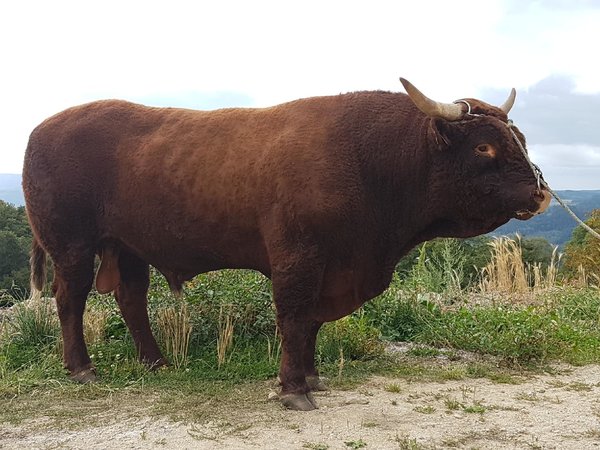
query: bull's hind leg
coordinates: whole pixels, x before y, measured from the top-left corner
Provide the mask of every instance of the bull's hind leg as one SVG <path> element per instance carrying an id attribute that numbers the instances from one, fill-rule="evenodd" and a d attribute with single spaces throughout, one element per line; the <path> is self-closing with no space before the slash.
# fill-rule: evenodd
<path id="1" fill-rule="evenodd" d="M 115 296 L 122 314 L 134 341 L 140 360 L 151 368 L 156 368 L 167 364 L 161 353 L 151 330 L 147 308 L 147 295 L 149 284 L 149 265 L 129 252 L 121 250 L 119 257 L 120 284 L 115 291 Z"/>
<path id="2" fill-rule="evenodd" d="M 56 299 L 57 309 L 61 325 L 63 341 L 63 361 L 73 380 L 84 383 L 96 380 L 95 371 L 88 354 L 83 335 L 83 316 L 87 297 L 91 288 L 93 280 L 93 272 L 94 256 L 93 252 L 76 255 L 71 254 L 67 260 L 61 261 L 55 261 L 53 289 Z"/>

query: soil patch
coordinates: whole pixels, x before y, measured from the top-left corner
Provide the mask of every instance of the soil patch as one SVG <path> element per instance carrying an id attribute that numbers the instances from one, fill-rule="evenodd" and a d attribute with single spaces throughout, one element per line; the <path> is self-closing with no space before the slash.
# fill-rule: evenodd
<path id="1" fill-rule="evenodd" d="M 46 427 L 41 419 L 26 421 L 19 425 L 0 424 L 0 448 L 73 449 L 255 449 L 355 449 L 359 448 L 390 449 L 474 448 L 489 449 L 520 448 L 569 449 L 594 449 L 600 447 L 600 366 L 563 367 L 558 375 L 532 375 L 518 384 L 503 384 L 484 379 L 469 379 L 441 382 L 411 381 L 376 376 L 353 390 L 336 390 L 316 396 L 321 409 L 310 412 L 285 411 L 278 403 L 266 401 L 267 389 L 265 385 L 265 400 L 257 405 L 256 409 L 223 411 L 195 422 L 174 422 L 164 418 L 150 418 L 143 407 L 138 411 L 130 405 L 126 412 L 116 411 L 110 417 L 76 429 L 57 429 L 56 423 Z"/>

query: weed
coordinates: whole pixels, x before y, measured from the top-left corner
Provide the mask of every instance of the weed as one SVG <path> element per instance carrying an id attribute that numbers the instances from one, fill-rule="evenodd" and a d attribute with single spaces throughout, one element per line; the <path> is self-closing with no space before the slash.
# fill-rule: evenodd
<path id="1" fill-rule="evenodd" d="M 231 313 L 223 313 L 223 307 L 221 307 L 219 316 L 217 344 L 217 361 L 219 369 L 223 365 L 228 350 L 231 346 L 233 342 L 234 327 Z"/>
<path id="2" fill-rule="evenodd" d="M 418 406 L 413 409 L 416 412 L 424 414 L 431 414 L 435 412 L 436 411 L 435 407 L 431 406 L 432 405 L 428 405 L 426 406 Z"/>
<path id="3" fill-rule="evenodd" d="M 383 354 L 384 348 L 379 331 L 371 325 L 364 315 L 360 314 L 345 317 L 336 321 L 325 324 L 322 328 L 319 334 L 317 346 L 317 354 L 319 359 L 323 362 L 332 362 L 338 359 L 342 349 L 345 360 L 366 360 L 375 358 Z"/>
<path id="4" fill-rule="evenodd" d="M 508 373 L 502 372 L 493 372 L 486 375 L 488 379 L 497 383 L 502 384 L 518 384 L 522 382 L 520 379 Z"/>
<path id="5" fill-rule="evenodd" d="M 587 392 L 592 390 L 592 386 L 589 384 L 581 382 L 573 382 L 569 384 L 568 384 L 566 388 L 567 390 L 572 391 L 583 392 Z"/>
<path id="6" fill-rule="evenodd" d="M 451 398 L 446 398 L 444 402 L 445 405 L 448 410 L 452 411 L 461 409 L 463 406 L 460 402 L 455 399 Z"/>
<path id="7" fill-rule="evenodd" d="M 470 413 L 482 414 L 488 409 L 480 403 L 478 402 L 473 402 L 473 404 L 468 406 L 464 406 L 463 408 L 463 412 Z"/>
<path id="8" fill-rule="evenodd" d="M 492 249 L 492 258 L 488 265 L 482 269 L 481 275 L 481 279 L 479 287 L 480 291 L 485 293 L 492 292 L 519 293 L 527 292 L 529 288 L 525 266 L 522 256 L 522 252 L 519 237 L 517 240 L 501 237 L 489 242 Z"/>
<path id="9" fill-rule="evenodd" d="M 326 444 L 320 443 L 310 443 L 308 442 L 303 444 L 302 448 L 306 448 L 312 450 L 328 450 L 329 448 L 330 447 Z"/>
<path id="10" fill-rule="evenodd" d="M 400 450 L 424 450 L 425 448 L 423 445 L 419 444 L 417 440 L 406 435 L 401 435 L 403 436 L 396 435 L 395 440 Z"/>
<path id="11" fill-rule="evenodd" d="M 395 383 L 390 383 L 392 384 L 389 384 L 384 387 L 385 391 L 392 393 L 400 393 L 402 390 L 401 386 L 399 384 Z"/>
<path id="12" fill-rule="evenodd" d="M 278 362 L 281 352 L 281 339 L 279 335 L 278 329 L 276 327 L 272 342 L 268 336 L 267 339 L 267 355 L 269 362 Z"/>
<path id="13" fill-rule="evenodd" d="M 35 347 L 46 347 L 50 345 L 56 344 L 60 333 L 60 328 L 56 313 L 49 300 L 41 297 L 40 299 L 23 302 L 15 306 L 13 315 L 10 325 L 13 336 L 13 342 L 17 342 Z"/>
<path id="14" fill-rule="evenodd" d="M 361 439 L 350 441 L 345 441 L 344 443 L 348 448 L 356 450 L 357 449 L 363 448 L 367 446 L 367 443 Z"/>
<path id="15" fill-rule="evenodd" d="M 522 400 L 530 402 L 536 402 L 541 400 L 537 393 L 533 392 L 524 392 L 517 394 L 514 399 L 521 400 Z"/>
<path id="16" fill-rule="evenodd" d="M 109 312 L 107 310 L 99 308 L 88 307 L 85 312 L 84 317 L 84 334 L 85 342 L 89 345 L 103 341 L 106 337 L 106 330 L 109 316 Z"/>
<path id="17" fill-rule="evenodd" d="M 343 348 L 341 346 L 339 349 L 340 354 L 339 355 L 338 371 L 337 376 L 338 380 L 341 380 L 345 363 L 344 354 Z"/>
<path id="18" fill-rule="evenodd" d="M 186 304 L 182 303 L 179 307 L 171 306 L 163 308 L 158 311 L 158 322 L 159 334 L 163 341 L 164 345 L 171 357 L 173 365 L 177 368 L 184 367 L 187 363 L 189 346 L 192 329 L 189 310 Z"/>

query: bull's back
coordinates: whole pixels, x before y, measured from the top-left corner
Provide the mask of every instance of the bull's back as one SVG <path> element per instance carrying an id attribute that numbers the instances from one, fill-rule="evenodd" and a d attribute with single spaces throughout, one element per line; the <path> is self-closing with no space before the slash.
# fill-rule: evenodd
<path id="1" fill-rule="evenodd" d="M 50 253 L 65 236 L 99 242 L 106 239 L 117 239 L 153 264 L 194 266 L 195 271 L 209 266 L 266 266 L 266 258 L 260 223 L 275 203 L 294 202 L 289 193 L 297 190 L 297 182 L 310 172 L 297 165 L 316 159 L 310 154 L 292 156 L 296 150 L 319 147 L 320 134 L 294 122 L 295 117 L 284 106 L 265 110 L 237 109 L 208 112 L 176 109 L 150 108 L 119 101 L 102 101 L 69 109 L 45 121 L 32 133 L 26 155 L 23 176 L 24 190 L 32 227 Z"/>

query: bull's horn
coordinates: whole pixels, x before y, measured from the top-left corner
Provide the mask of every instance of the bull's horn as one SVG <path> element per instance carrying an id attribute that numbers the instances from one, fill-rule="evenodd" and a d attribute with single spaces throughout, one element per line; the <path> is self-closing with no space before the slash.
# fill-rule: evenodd
<path id="1" fill-rule="evenodd" d="M 453 121 L 461 119 L 463 115 L 462 105 L 450 103 L 451 104 L 436 102 L 428 98 L 408 81 L 403 78 L 399 78 L 409 96 L 419 110 L 431 117 L 437 117 L 445 119 L 449 121 Z"/>
<path id="2" fill-rule="evenodd" d="M 499 108 L 506 114 L 508 115 L 509 112 L 512 108 L 514 104 L 516 96 L 516 89 L 512 88 L 508 98 Z"/>

